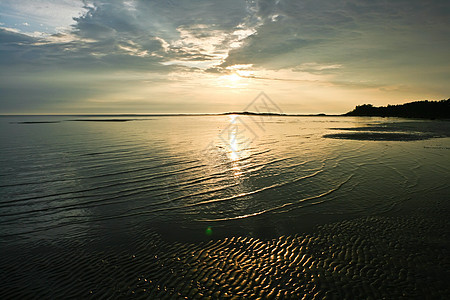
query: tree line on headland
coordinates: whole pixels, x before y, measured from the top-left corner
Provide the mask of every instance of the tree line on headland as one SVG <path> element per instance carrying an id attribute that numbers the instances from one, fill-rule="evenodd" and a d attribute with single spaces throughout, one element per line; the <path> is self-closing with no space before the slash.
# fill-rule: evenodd
<path id="1" fill-rule="evenodd" d="M 364 104 L 358 106 L 353 110 L 343 115 L 348 116 L 367 116 L 390 117 L 420 118 L 437 119 L 450 119 L 450 98 L 446 100 L 434 101 L 427 101 L 429 100 L 410 102 L 405 104 L 376 107 L 371 104 Z"/>

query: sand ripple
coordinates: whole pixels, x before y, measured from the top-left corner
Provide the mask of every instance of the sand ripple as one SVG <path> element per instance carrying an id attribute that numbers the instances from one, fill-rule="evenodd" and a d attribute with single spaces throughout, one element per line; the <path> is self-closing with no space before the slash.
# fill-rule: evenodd
<path id="1" fill-rule="evenodd" d="M 105 241 L 93 241 L 88 244 L 71 239 L 57 245 L 42 243 L 29 250 L 3 251 L 1 260 L 0 297 L 5 298 L 127 298 L 131 297 L 155 299 L 321 299 L 353 299 L 444 298 L 450 291 L 446 283 L 450 278 L 450 252 L 445 243 L 450 232 L 447 224 L 441 224 L 432 220 L 416 217 L 405 218 L 370 217 L 320 226 L 314 233 L 297 236 L 284 236 L 269 240 L 263 240 L 250 237 L 234 237 L 200 243 L 183 243 L 166 241 L 151 229 L 129 238 L 128 244 L 116 245 L 112 248 L 103 246 Z"/>

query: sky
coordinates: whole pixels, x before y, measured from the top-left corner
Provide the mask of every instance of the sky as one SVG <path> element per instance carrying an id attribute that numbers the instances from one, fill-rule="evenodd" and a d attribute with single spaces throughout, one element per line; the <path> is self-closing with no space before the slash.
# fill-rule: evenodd
<path id="1" fill-rule="evenodd" d="M 262 91 L 285 113 L 344 113 L 365 102 L 377 105 L 398 104 L 418 100 L 439 100 L 450 98 L 450 2 L 445 0 L 178 0 L 78 1 L 74 0 L 0 0 L 0 114 L 153 113 L 215 113 L 244 110 Z"/>

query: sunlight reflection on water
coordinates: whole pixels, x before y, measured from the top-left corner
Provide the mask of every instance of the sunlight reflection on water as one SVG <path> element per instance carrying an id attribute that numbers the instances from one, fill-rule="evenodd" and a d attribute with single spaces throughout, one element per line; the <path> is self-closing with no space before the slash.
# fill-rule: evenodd
<path id="1" fill-rule="evenodd" d="M 72 122 L 66 122 L 63 117 L 34 117 L 35 121 L 58 121 L 58 123 L 17 124 L 29 119 L 3 120 L 1 154 L 3 167 L 0 179 L 4 202 L 0 203 L 3 209 L 1 233 L 6 235 L 25 234 L 40 236 L 40 232 L 63 226 L 73 226 L 81 232 L 89 232 L 89 227 L 107 220 L 122 222 L 169 222 L 173 227 L 194 228 L 202 220 L 223 221 L 224 234 L 235 225 L 231 220 L 255 219 L 249 232 L 257 231 L 259 219 L 277 223 L 281 219 L 302 220 L 304 216 L 331 215 L 344 217 L 388 212 L 396 209 L 409 199 L 421 199 L 426 189 L 438 197 L 442 190 L 448 190 L 449 164 L 445 158 L 449 143 L 449 138 L 408 142 L 396 141 L 368 141 L 329 139 L 322 137 L 338 128 L 362 127 L 369 122 L 383 124 L 384 119 L 321 117 L 258 117 L 230 115 L 197 117 L 155 117 L 123 122 L 98 122 Z M 304 226 L 297 221 L 290 224 L 292 228 Z M 423 127 L 423 122 L 409 126 Z M 279 209 L 288 205 L 289 209 Z"/>

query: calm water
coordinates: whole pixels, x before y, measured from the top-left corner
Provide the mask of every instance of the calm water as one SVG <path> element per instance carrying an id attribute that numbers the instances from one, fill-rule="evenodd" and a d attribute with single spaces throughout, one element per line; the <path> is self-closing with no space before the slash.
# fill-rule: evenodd
<path id="1" fill-rule="evenodd" d="M 139 253 L 153 258 L 168 253 L 181 260 L 190 253 L 239 237 L 251 239 L 249 246 L 287 238 L 284 243 L 295 245 L 293 236 L 310 237 L 313 241 L 328 240 L 344 232 L 343 248 L 356 243 L 350 239 L 361 233 L 355 229 L 367 230 L 362 240 L 386 241 L 386 246 L 371 256 L 394 256 L 395 243 L 409 232 L 412 238 L 399 245 L 419 258 L 423 251 L 438 251 L 437 257 L 449 254 L 448 215 L 450 188 L 450 137 L 428 138 L 450 134 L 449 122 L 369 118 L 319 117 L 196 116 L 160 117 L 106 117 L 30 116 L 24 117 L 1 117 L 0 174 L 0 247 L 2 254 L 0 261 L 3 275 L 0 295 L 45 297 L 103 295 L 115 297 L 135 295 L 167 298 L 214 296 L 213 287 L 195 288 L 180 282 L 181 287 L 166 287 L 167 273 L 190 269 L 185 266 L 166 270 L 162 265 L 151 265 L 155 284 L 143 288 L 138 284 L 150 267 L 141 262 L 131 268 L 121 260 Z M 286 289 L 279 282 L 260 293 L 230 289 L 229 294 L 243 297 L 266 296 L 272 291 L 291 295 L 316 294 L 307 283 L 300 289 L 282 276 Z M 410 271 L 400 261 L 396 276 L 404 269 L 407 284 L 395 291 L 400 296 L 407 289 L 414 296 L 427 294 L 410 277 L 419 271 Z M 426 274 L 434 283 L 437 296 L 447 291 L 433 276 L 448 279 L 448 259 L 430 262 L 444 267 L 436 274 Z M 378 126 L 392 135 L 386 140 L 361 135 L 361 127 Z M 94 262 L 113 261 L 124 271 L 112 279 L 101 263 L 96 268 Z M 405 139 L 403 135 L 393 136 L 400 131 L 427 137 L 419 140 Z M 365 295 L 362 287 L 350 289 L 349 295 Z M 330 295 L 345 296 L 345 289 L 333 288 Z M 346 128 L 357 128 L 355 136 L 348 140 Z M 337 251 L 321 244 L 316 249 L 329 249 L 331 259 Z M 408 248 L 412 241 L 420 241 L 420 247 Z M 69 283 L 76 279 L 82 280 L 78 288 Z M 323 135 L 343 133 L 341 137 L 327 138 Z M 328 291 L 326 285 L 320 285 L 319 291 Z M 387 275 L 380 282 L 392 281 Z M 74 265 L 85 266 L 75 272 Z M 368 251 L 363 242 L 361 250 Z M 396 293 L 387 289 L 386 295 Z M 370 234 L 381 229 L 379 235 Z M 433 243 L 428 240 L 435 233 Z"/>

